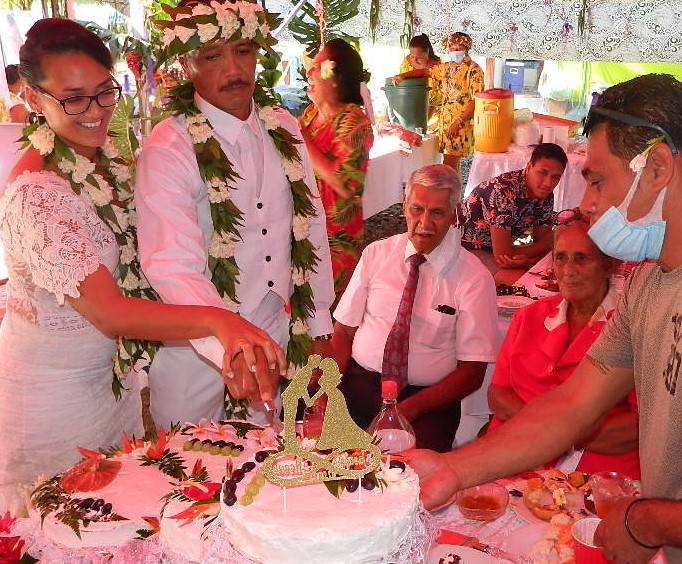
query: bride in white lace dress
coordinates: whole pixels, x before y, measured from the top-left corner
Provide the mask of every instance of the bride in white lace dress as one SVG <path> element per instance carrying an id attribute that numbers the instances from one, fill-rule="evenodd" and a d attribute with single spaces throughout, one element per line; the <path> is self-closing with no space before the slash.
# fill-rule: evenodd
<path id="1" fill-rule="evenodd" d="M 25 80 L 30 104 L 44 116 L 27 133 L 31 143 L 12 173 L 0 206 L 0 232 L 4 245 L 9 278 L 7 312 L 0 328 L 0 512 L 20 509 L 25 491 L 38 477 L 61 472 L 80 459 L 76 446 L 92 449 L 120 444 L 121 431 L 142 435 L 139 385 L 133 372 L 127 379 L 119 402 L 112 392 L 112 368 L 118 334 L 137 339 L 187 339 L 216 336 L 226 348 L 222 374 L 233 397 L 266 395 L 274 387 L 272 372 L 255 368 L 257 354 L 282 373 L 286 370 L 283 352 L 266 333 L 234 314 L 219 308 L 169 305 L 122 295 L 116 282 L 121 280 L 127 294 L 146 293 L 135 254 L 134 228 L 129 227 L 125 208 L 121 206 L 129 183 L 126 170 L 106 142 L 108 124 L 121 91 L 111 74 L 111 55 L 96 35 L 70 20 L 48 19 L 35 23 L 20 51 L 20 72 Z M 253 372 L 233 374 L 231 363 L 241 353 Z"/>

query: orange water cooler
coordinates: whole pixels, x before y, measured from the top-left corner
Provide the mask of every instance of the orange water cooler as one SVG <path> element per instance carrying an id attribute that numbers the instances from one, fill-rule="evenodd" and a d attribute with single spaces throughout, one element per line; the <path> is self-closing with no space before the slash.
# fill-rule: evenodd
<path id="1" fill-rule="evenodd" d="M 499 152 L 505 152 L 512 140 L 514 112 L 514 94 L 511 90 L 495 88 L 480 92 L 475 94 L 474 131 L 474 146 L 477 151 L 492 153 Z"/>

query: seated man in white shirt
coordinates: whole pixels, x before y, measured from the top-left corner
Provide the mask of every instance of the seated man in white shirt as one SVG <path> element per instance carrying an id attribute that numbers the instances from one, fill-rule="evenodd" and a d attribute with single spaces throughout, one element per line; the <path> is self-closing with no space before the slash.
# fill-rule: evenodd
<path id="1" fill-rule="evenodd" d="M 409 232 L 375 242 L 365 249 L 348 286 L 334 313 L 336 321 L 332 343 L 343 377 L 341 385 L 351 414 L 358 425 L 366 427 L 377 414 L 381 404 L 381 376 L 385 343 L 394 323 L 409 271 L 408 259 L 415 254 L 423 254 L 427 260 L 420 267 L 410 325 L 408 364 L 408 384 L 398 396 L 398 408 L 415 428 L 418 447 L 444 451 L 450 450 L 460 420 L 460 400 L 482 386 L 487 363 L 495 361 L 497 342 L 497 322 L 495 289 L 492 276 L 476 257 L 460 246 L 460 233 L 452 224 L 461 189 L 459 176 L 447 165 L 428 165 L 414 172 L 408 180 L 403 207 Z"/>
<path id="2" fill-rule="evenodd" d="M 171 18 L 157 22 L 164 30 L 165 56 L 178 56 L 189 80 L 172 89 L 169 103 L 175 115 L 158 124 L 145 143 L 138 165 L 135 194 L 141 264 L 146 276 L 165 303 L 194 304 L 231 309 L 267 332 L 282 348 L 289 346 L 287 358 L 291 364 L 305 364 L 310 337 L 331 336 L 332 321 L 329 309 L 334 297 L 325 219 L 310 162 L 296 120 L 285 111 L 274 107 L 262 88 L 255 88 L 256 66 L 259 48 L 271 53 L 275 40 L 268 31 L 276 19 L 254 2 L 224 3 L 192 0 L 182 2 Z M 225 411 L 225 390 L 216 360 L 222 357 L 222 348 L 214 338 L 163 345 L 150 370 L 151 412 L 157 425 L 229 416 L 248 416 L 240 410 Z M 267 401 L 275 399 L 280 376 L 261 354 L 257 366 L 247 367 L 239 356 L 232 366 L 264 375 L 265 389 L 239 389 L 236 378 L 226 382 L 231 399 L 248 397 Z M 314 351 L 323 354 L 330 341 L 318 340 Z"/>

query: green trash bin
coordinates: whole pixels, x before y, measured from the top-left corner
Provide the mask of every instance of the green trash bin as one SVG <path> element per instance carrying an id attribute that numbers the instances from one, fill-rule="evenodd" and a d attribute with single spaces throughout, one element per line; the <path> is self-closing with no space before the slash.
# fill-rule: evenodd
<path id="1" fill-rule="evenodd" d="M 388 103 L 388 115 L 390 120 L 398 123 L 407 129 L 414 131 L 421 127 L 422 134 L 426 132 L 428 118 L 429 88 L 427 78 L 414 78 L 404 79 L 396 85 L 392 85 L 392 77 L 388 77 L 383 89 Z"/>

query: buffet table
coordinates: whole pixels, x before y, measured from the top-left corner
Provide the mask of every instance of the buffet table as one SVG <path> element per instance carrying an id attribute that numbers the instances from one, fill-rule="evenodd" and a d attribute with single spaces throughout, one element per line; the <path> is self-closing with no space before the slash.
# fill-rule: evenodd
<path id="1" fill-rule="evenodd" d="M 422 145 L 406 149 L 397 137 L 389 135 L 375 135 L 374 143 L 370 152 L 370 159 L 366 176 L 363 198 L 363 215 L 365 219 L 380 212 L 397 203 L 402 203 L 404 186 L 410 174 L 415 170 L 425 165 L 441 162 L 441 156 L 438 150 L 438 142 L 435 136 L 424 138 Z"/>
<path id="2" fill-rule="evenodd" d="M 506 153 L 485 153 L 476 151 L 474 154 L 468 179 L 465 189 L 465 197 L 479 184 L 505 172 L 523 168 L 529 160 L 534 146 L 519 146 L 512 144 Z M 574 149 L 568 153 L 568 164 L 561 180 L 555 189 L 554 193 L 555 211 L 577 207 L 581 200 L 585 189 L 585 182 L 582 176 L 582 170 L 585 158 L 584 152 L 580 149 Z"/>

